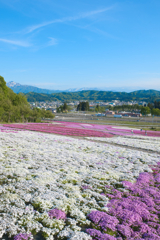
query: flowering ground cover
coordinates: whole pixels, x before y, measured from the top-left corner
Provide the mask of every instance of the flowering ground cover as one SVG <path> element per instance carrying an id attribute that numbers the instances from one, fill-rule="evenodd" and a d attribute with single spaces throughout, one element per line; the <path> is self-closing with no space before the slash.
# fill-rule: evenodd
<path id="1" fill-rule="evenodd" d="M 30 131 L 14 131 L 9 128 L 4 131 L 0 131 L 0 238 L 5 238 L 6 234 L 10 239 L 19 240 L 28 239 L 46 239 L 50 240 L 57 239 L 85 240 L 94 239 L 98 240 L 119 239 L 159 239 L 159 190 L 159 168 L 152 169 L 160 160 L 160 156 L 155 153 L 149 153 L 112 146 L 104 143 L 92 142 L 61 136 Z M 149 146 L 151 142 L 147 136 Z"/>
<path id="2" fill-rule="evenodd" d="M 110 186 L 106 186 L 104 196 L 108 196 L 111 200 L 109 204 L 107 205 L 109 209 L 107 213 L 99 211 L 93 211 L 87 216 L 92 222 L 93 228 L 87 229 L 87 233 L 88 233 L 96 239 L 145 239 L 160 240 L 160 216 L 159 218 L 160 208 L 160 163 L 153 169 L 153 173 L 141 173 L 136 182 L 132 184 L 132 183 L 124 181 L 123 184 L 128 191 L 119 191 Z"/>
<path id="3" fill-rule="evenodd" d="M 7 126 L 0 125 L 0 132 L 15 132 L 20 131 L 20 129 L 16 129 L 16 130 Z"/>
<path id="4" fill-rule="evenodd" d="M 36 123 L 37 124 L 31 123 L 27 123 L 29 124 L 5 124 L 2 126 L 18 129 L 29 130 L 42 132 L 51 133 L 68 136 L 85 136 L 104 137 L 112 137 L 113 135 L 109 133 L 102 131 L 96 131 L 93 129 L 88 129 L 80 128 L 79 126 L 75 127 L 71 127 L 67 125 L 67 126 L 63 124 L 56 124 Z"/>
<path id="5" fill-rule="evenodd" d="M 114 143 L 125 146 L 129 146 L 137 148 L 146 149 L 154 151 L 160 152 L 160 138 L 140 136 L 133 135 L 131 136 L 120 136 L 109 139 L 110 138 L 105 138 L 87 137 L 87 139 L 94 140 L 102 141 L 107 143 Z"/>
<path id="6" fill-rule="evenodd" d="M 96 131 L 108 132 L 109 133 L 116 135 L 124 136 L 127 135 L 127 136 L 132 135 L 132 131 L 133 129 L 133 133 L 140 136 L 146 136 L 146 134 L 144 130 L 141 131 L 141 129 L 135 129 L 128 127 L 117 126 L 111 125 L 93 124 L 80 123 L 76 122 L 56 122 L 62 124 L 66 127 L 79 128 L 88 129 L 92 129 Z M 160 132 L 158 131 L 147 131 L 147 136 L 154 137 L 160 137 Z"/>
<path id="7" fill-rule="evenodd" d="M 129 136 L 132 135 L 132 129 L 134 133 L 134 135 L 145 136 L 145 131 L 141 131 L 140 129 L 133 129 L 126 127 L 120 127 L 109 125 L 89 124 L 73 122 L 59 122 L 55 121 L 52 123 L 48 123 L 50 124 L 44 123 L 36 123 L 16 124 L 6 124 L 3 126 L 7 127 L 37 131 L 45 132 L 63 135 L 72 136 L 96 137 L 113 137 L 113 135 L 125 136 Z M 160 137 L 160 132 L 158 131 L 147 131 L 147 136 L 152 137 Z"/>

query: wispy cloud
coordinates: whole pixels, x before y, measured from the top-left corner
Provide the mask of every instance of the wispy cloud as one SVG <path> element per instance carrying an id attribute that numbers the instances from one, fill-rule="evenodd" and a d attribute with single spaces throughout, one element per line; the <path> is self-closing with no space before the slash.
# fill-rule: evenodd
<path id="1" fill-rule="evenodd" d="M 58 44 L 58 43 L 57 39 L 50 37 L 49 36 L 50 42 L 49 40 L 48 46 L 52 46 Z"/>
<path id="2" fill-rule="evenodd" d="M 30 33 L 41 28 L 49 25 L 55 23 L 60 23 L 66 21 L 63 19 L 58 19 L 56 20 L 50 21 L 41 23 L 41 24 L 34 25 L 30 27 L 27 28 L 26 33 Z"/>
<path id="3" fill-rule="evenodd" d="M 31 46 L 28 42 L 16 40 L 2 39 L 0 37 L 0 41 L 8 44 L 19 46 L 23 47 L 27 47 Z"/>
<path id="4" fill-rule="evenodd" d="M 97 28 L 93 27 L 91 27 L 87 28 L 89 27 L 85 28 L 90 31 L 98 34 L 103 35 L 108 38 L 116 39 L 120 39 L 116 37 L 111 34 Z"/>
<path id="5" fill-rule="evenodd" d="M 78 16 L 77 15 L 77 19 L 82 18 L 84 18 L 99 14 L 113 9 L 115 7 L 112 6 L 107 8 L 97 10 L 84 13 L 83 13 Z"/>
<path id="6" fill-rule="evenodd" d="M 49 25 L 56 23 L 60 23 L 73 21 L 81 19 L 90 17 L 96 15 L 100 14 L 113 9 L 113 6 L 110 7 L 101 9 L 93 11 L 91 11 L 79 14 L 76 16 L 63 18 L 45 22 L 35 25 L 31 26 L 26 29 L 26 33 L 30 33 L 36 30 Z"/>
<path id="7" fill-rule="evenodd" d="M 117 37 L 116 37 L 109 33 L 105 31 L 99 29 L 95 27 L 93 27 L 91 26 L 95 23 L 91 24 L 89 24 L 85 26 L 83 26 L 75 24 L 70 24 L 70 25 L 78 28 L 87 30 L 88 31 L 93 32 L 100 35 L 103 35 L 108 38 L 117 39 L 121 39 Z M 91 41 L 91 38 L 90 40 L 86 38 L 88 41 Z"/>

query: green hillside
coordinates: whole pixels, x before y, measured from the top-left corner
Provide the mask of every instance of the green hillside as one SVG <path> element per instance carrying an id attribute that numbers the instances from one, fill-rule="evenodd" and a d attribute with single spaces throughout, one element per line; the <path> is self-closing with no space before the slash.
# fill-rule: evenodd
<path id="1" fill-rule="evenodd" d="M 143 90 L 135 91 L 130 93 L 122 92 L 102 91 L 98 91 L 90 90 L 90 91 L 70 92 L 66 92 L 47 94 L 33 93 L 33 92 L 25 94 L 29 102 L 40 101 L 55 101 L 59 100 L 64 102 L 65 101 L 87 100 L 90 101 L 109 101 L 113 100 L 128 101 L 134 100 L 141 101 L 152 102 L 156 101 L 160 101 L 160 91 L 152 90 Z"/>
<path id="2" fill-rule="evenodd" d="M 54 117 L 54 116 L 51 112 L 43 110 L 37 109 L 30 110 L 30 106 L 25 95 L 21 94 L 17 94 L 13 92 L 10 88 L 6 86 L 6 83 L 3 77 L 1 75 L 0 77 L 0 122 L 19 122 L 30 121 L 34 122 L 40 119 L 42 118 L 40 117 Z"/>

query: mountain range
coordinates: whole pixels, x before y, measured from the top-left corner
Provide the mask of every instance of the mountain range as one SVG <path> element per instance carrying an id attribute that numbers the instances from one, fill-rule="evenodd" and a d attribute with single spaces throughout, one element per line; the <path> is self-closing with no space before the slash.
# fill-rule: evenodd
<path id="1" fill-rule="evenodd" d="M 87 87 L 79 88 L 72 88 L 64 90 L 52 90 L 39 88 L 34 86 L 26 85 L 22 85 L 18 83 L 12 81 L 7 83 L 7 86 L 12 89 L 15 93 L 19 93 L 20 92 L 25 93 L 25 94 L 30 92 L 39 93 L 50 94 L 54 93 L 67 92 L 77 92 L 90 90 L 99 91 L 105 91 L 122 92 L 130 92 L 136 90 L 135 88 L 120 87 L 106 88 L 108 87 L 102 88 L 85 88 Z"/>
<path id="2" fill-rule="evenodd" d="M 128 93 L 126 92 L 120 92 L 106 91 L 84 90 L 86 91 L 70 92 L 65 92 L 48 94 L 31 92 L 26 94 L 27 99 L 29 102 L 42 101 L 60 101 L 64 102 L 79 101 L 110 101 L 114 100 L 127 101 L 142 101 L 149 102 L 160 101 L 160 91 L 152 90 L 141 90 Z"/>
<path id="3" fill-rule="evenodd" d="M 145 90 L 131 91 L 131 87 L 127 92 L 127 88 L 118 88 L 118 87 L 111 90 L 108 88 L 73 88 L 65 90 L 54 90 L 44 89 L 28 85 L 22 85 L 18 83 L 12 81 L 7 83 L 7 86 L 12 89 L 15 93 L 17 93 L 21 92 L 25 94 L 29 102 L 42 101 L 67 101 L 65 102 L 72 101 L 79 101 L 83 100 L 94 101 L 113 101 L 111 100 L 129 101 L 133 100 L 140 101 L 152 102 L 155 101 L 160 101 L 160 91 L 152 90 Z"/>

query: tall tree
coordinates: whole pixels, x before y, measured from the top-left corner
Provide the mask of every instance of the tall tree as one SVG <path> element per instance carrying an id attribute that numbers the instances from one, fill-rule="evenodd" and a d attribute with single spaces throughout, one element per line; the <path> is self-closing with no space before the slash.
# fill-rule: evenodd
<path id="1" fill-rule="evenodd" d="M 151 112 L 149 107 L 142 107 L 141 110 L 141 114 L 146 116 L 147 115 Z"/>
<path id="2" fill-rule="evenodd" d="M 89 102 L 87 101 L 85 102 L 80 102 L 77 107 L 77 111 L 89 111 Z"/>

